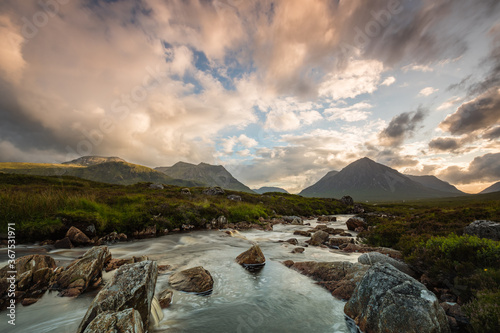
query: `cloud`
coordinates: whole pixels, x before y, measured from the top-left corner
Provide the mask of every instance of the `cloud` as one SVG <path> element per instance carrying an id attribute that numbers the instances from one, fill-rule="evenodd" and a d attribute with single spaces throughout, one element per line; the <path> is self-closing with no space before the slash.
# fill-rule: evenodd
<path id="1" fill-rule="evenodd" d="M 353 122 L 357 121 L 366 120 L 371 113 L 372 112 L 366 111 L 373 107 L 372 105 L 366 102 L 360 102 L 348 107 L 340 108 L 328 108 L 324 110 L 324 114 L 328 115 L 328 120 L 332 121 L 334 120 L 341 119 L 348 122 Z"/>
<path id="2" fill-rule="evenodd" d="M 500 138 L 500 126 L 497 126 L 490 129 L 483 134 L 483 138 L 487 139 L 488 140 L 494 140 L 498 138 Z"/>
<path id="3" fill-rule="evenodd" d="M 467 134 L 472 132 L 481 131 L 488 129 L 495 125 L 500 124 L 500 89 L 494 88 L 481 95 L 463 104 L 452 114 L 447 116 L 440 124 L 440 128 L 453 134 Z"/>
<path id="4" fill-rule="evenodd" d="M 5 79 L 12 83 L 17 84 L 20 82 L 21 76 L 26 63 L 22 54 L 22 46 L 25 41 L 19 29 L 15 26 L 7 15 L 0 15 L 0 71 Z"/>
<path id="5" fill-rule="evenodd" d="M 427 72 L 431 72 L 435 70 L 433 68 L 428 66 L 429 65 L 419 65 L 411 64 L 413 65 L 409 65 L 402 67 L 402 69 L 405 73 L 406 72 L 410 70 L 414 71 Z"/>
<path id="6" fill-rule="evenodd" d="M 394 117 L 390 122 L 386 128 L 379 134 L 379 138 L 382 144 L 388 146 L 394 147 L 402 144 L 405 139 L 411 137 L 419 124 L 421 124 L 424 119 L 426 115 L 427 111 L 420 106 L 416 111 L 410 112 L 406 112 Z"/>
<path id="7" fill-rule="evenodd" d="M 458 97 L 454 96 L 456 97 L 453 97 L 444 102 L 439 106 L 437 108 L 438 111 L 445 110 L 450 108 L 462 101 L 462 98 Z"/>
<path id="8" fill-rule="evenodd" d="M 451 166 L 442 171 L 438 174 L 440 178 L 455 184 L 466 184 L 472 182 L 487 182 L 498 181 L 500 178 L 500 153 L 491 153 L 476 157 L 465 167 Z"/>
<path id="9" fill-rule="evenodd" d="M 421 96 L 428 96 L 440 90 L 432 87 L 426 87 L 421 90 L 418 95 Z"/>
<path id="10" fill-rule="evenodd" d="M 389 86 L 393 84 L 396 80 L 394 76 L 389 76 L 391 77 L 388 77 L 380 84 L 384 86 Z"/>
<path id="11" fill-rule="evenodd" d="M 438 138 L 432 139 L 429 143 L 429 148 L 436 151 L 443 151 L 456 152 L 460 151 L 464 144 L 465 144 L 464 140 L 460 138 L 440 137 Z"/>

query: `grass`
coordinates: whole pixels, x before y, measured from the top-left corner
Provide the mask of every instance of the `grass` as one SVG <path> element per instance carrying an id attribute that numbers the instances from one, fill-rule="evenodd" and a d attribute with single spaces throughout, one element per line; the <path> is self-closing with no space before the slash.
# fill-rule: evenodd
<path id="1" fill-rule="evenodd" d="M 181 186 L 167 186 L 162 190 L 150 189 L 148 183 L 140 183 L 133 185 L 116 185 L 94 182 L 74 177 L 51 177 L 0 173 L 0 233 L 6 233 L 7 223 L 16 223 L 18 241 L 24 242 L 63 238 L 66 230 L 72 225 L 82 228 L 93 224 L 101 236 L 113 231 L 125 233 L 129 235 L 146 227 L 156 225 L 157 229 L 170 229 L 178 228 L 185 224 L 191 224 L 198 228 L 204 228 L 206 223 L 222 215 L 226 217 L 230 223 L 247 222 L 258 223 L 260 217 L 266 218 L 277 217 L 281 215 L 297 215 L 306 216 L 320 214 L 332 214 L 345 213 L 348 207 L 333 199 L 304 198 L 300 196 L 280 193 L 270 193 L 262 195 L 241 192 L 229 191 L 223 196 L 210 196 L 202 194 L 203 187 L 192 187 L 190 196 L 181 194 Z M 231 201 L 225 197 L 230 194 L 236 194 L 242 196 L 242 201 Z"/>

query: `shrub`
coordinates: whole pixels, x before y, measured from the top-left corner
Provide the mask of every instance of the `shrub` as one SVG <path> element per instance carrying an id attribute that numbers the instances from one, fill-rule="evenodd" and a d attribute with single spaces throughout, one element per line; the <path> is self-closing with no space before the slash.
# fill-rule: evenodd
<path id="1" fill-rule="evenodd" d="M 500 290 L 493 291 L 489 290 L 480 292 L 479 291 L 476 298 L 464 306 L 463 309 L 469 318 L 471 325 L 476 333 L 487 333 L 500 332 Z"/>

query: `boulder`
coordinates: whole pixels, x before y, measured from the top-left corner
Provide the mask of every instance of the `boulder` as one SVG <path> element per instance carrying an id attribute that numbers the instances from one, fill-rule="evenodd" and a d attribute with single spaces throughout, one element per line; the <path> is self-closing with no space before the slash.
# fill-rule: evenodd
<path id="1" fill-rule="evenodd" d="M 467 234 L 489 239 L 496 241 L 500 241 L 500 223 L 492 221 L 482 220 L 476 220 L 464 228 L 464 232 Z"/>
<path id="2" fill-rule="evenodd" d="M 306 237 L 311 237 L 311 232 L 307 231 L 299 230 L 295 230 L 293 234 L 296 235 L 298 235 Z"/>
<path id="3" fill-rule="evenodd" d="M 90 239 L 80 230 L 73 226 L 67 231 L 66 236 L 70 240 L 72 244 L 77 245 L 87 245 L 91 243 Z"/>
<path id="4" fill-rule="evenodd" d="M 324 231 L 332 235 L 336 235 L 340 234 L 344 232 L 344 229 L 336 228 L 326 228 L 322 231 Z"/>
<path id="5" fill-rule="evenodd" d="M 328 246 L 331 247 L 338 247 L 343 244 L 355 243 L 353 238 L 341 237 L 333 237 L 328 240 Z"/>
<path id="6" fill-rule="evenodd" d="M 181 194 L 184 195 L 191 195 L 190 189 L 188 188 L 184 188 L 182 189 L 181 190 Z"/>
<path id="7" fill-rule="evenodd" d="M 393 266 L 402 272 L 411 276 L 415 276 L 415 272 L 405 263 L 401 261 L 392 258 L 387 255 L 382 254 L 378 252 L 369 252 L 365 253 L 358 257 L 358 262 L 362 264 L 371 266 L 377 263 L 387 263 Z"/>
<path id="8" fill-rule="evenodd" d="M 287 240 L 284 242 L 294 245 L 298 245 L 298 240 L 296 238 L 292 238 Z"/>
<path id="9" fill-rule="evenodd" d="M 434 294 L 427 290 L 425 286 L 408 275 L 401 272 L 393 266 L 386 263 L 377 263 L 371 266 L 357 286 L 352 296 L 345 306 L 344 311 L 359 327 L 364 333 L 393 332 L 422 333 L 449 333 L 450 329 L 446 315 Z"/>
<path id="10" fill-rule="evenodd" d="M 116 272 L 112 278 L 94 299 L 78 328 L 77 333 L 87 332 L 86 329 L 99 315 L 108 311 L 116 313 L 129 309 L 135 309 L 139 316 L 133 315 L 134 322 L 140 318 L 144 331 L 147 332 L 149 328 L 151 305 L 154 295 L 155 287 L 157 276 L 157 264 L 153 261 L 143 261 L 143 262 L 122 266 Z M 131 320 L 130 313 L 128 317 L 122 317 Z M 108 331 L 95 331 L 98 332 L 106 332 Z M 111 329 L 109 332 L 115 332 Z"/>
<path id="11" fill-rule="evenodd" d="M 52 284 L 51 289 L 61 290 L 60 296 L 77 296 L 83 292 L 96 281 L 102 277 L 102 271 L 106 264 L 111 259 L 111 255 L 106 246 L 102 246 L 100 247 L 93 247 L 84 254 L 83 257 L 74 261 L 56 277 L 56 281 Z"/>
<path id="12" fill-rule="evenodd" d="M 208 195 L 216 196 L 217 195 L 223 195 L 225 194 L 224 190 L 220 187 L 217 186 L 215 187 L 208 188 L 202 191 L 203 194 Z"/>
<path id="13" fill-rule="evenodd" d="M 117 232 L 112 232 L 100 238 L 97 243 L 100 245 L 105 244 L 110 244 L 115 243 L 119 241 L 126 241 L 128 237 L 123 233 L 118 234 Z"/>
<path id="14" fill-rule="evenodd" d="M 242 201 L 242 200 L 241 196 L 232 194 L 233 195 L 229 195 L 228 194 L 227 199 L 234 201 Z"/>
<path id="15" fill-rule="evenodd" d="M 172 288 L 176 290 L 187 292 L 192 292 L 202 294 L 209 293 L 213 288 L 214 281 L 209 271 L 205 270 L 202 266 L 192 268 L 188 269 L 172 274 L 169 278 L 169 283 Z"/>
<path id="16" fill-rule="evenodd" d="M 326 224 L 319 224 L 313 229 L 318 230 L 323 230 L 323 231 L 329 228 L 328 227 Z"/>
<path id="17" fill-rule="evenodd" d="M 213 219 L 212 222 L 212 226 L 215 228 L 225 228 L 225 227 L 227 224 L 227 218 L 223 216 L 219 216 L 217 219 Z"/>
<path id="18" fill-rule="evenodd" d="M 73 248 L 73 244 L 72 243 L 68 237 L 65 237 L 64 239 L 58 240 L 54 243 L 54 247 L 57 249 L 69 249 Z"/>
<path id="19" fill-rule="evenodd" d="M 309 239 L 309 244 L 312 245 L 318 246 L 322 244 L 328 240 L 329 236 L 329 234 L 323 231 L 319 230 L 312 234 L 310 241 Z"/>
<path id="20" fill-rule="evenodd" d="M 129 308 L 118 312 L 108 311 L 101 313 L 93 320 L 90 323 L 85 329 L 84 333 L 101 333 L 105 332 L 122 333 L 142 333 L 144 332 L 142 320 L 139 312 L 131 308 Z"/>
<path id="21" fill-rule="evenodd" d="M 320 222 L 333 222 L 337 221 L 337 218 L 333 216 L 321 216 L 317 218 L 317 221 Z"/>
<path id="22" fill-rule="evenodd" d="M 173 295 L 173 291 L 170 289 L 165 289 L 158 295 L 159 303 L 161 307 L 162 308 L 166 308 L 170 306 L 172 299 Z"/>
<path id="23" fill-rule="evenodd" d="M 366 228 L 366 224 L 365 221 L 359 218 L 351 218 L 347 220 L 346 225 L 348 229 L 349 230 L 353 231 L 357 228 L 362 227 L 362 228 Z"/>
<path id="24" fill-rule="evenodd" d="M 151 225 L 153 226 L 148 226 L 144 229 L 140 231 L 135 231 L 133 234 L 134 237 L 139 238 L 152 238 L 156 237 L 157 230 L 156 225 Z"/>
<path id="25" fill-rule="evenodd" d="M 132 258 L 128 258 L 130 259 L 111 259 L 107 264 L 105 268 L 105 271 L 108 272 L 116 269 L 126 264 L 129 264 L 134 263 L 134 259 Z"/>
<path id="26" fill-rule="evenodd" d="M 303 225 L 303 220 L 301 217 L 297 216 L 282 216 L 282 219 L 287 223 L 289 223 L 293 225 Z"/>
<path id="27" fill-rule="evenodd" d="M 164 186 L 161 184 L 151 184 L 150 183 L 149 188 L 154 189 L 160 190 L 164 189 Z"/>
<path id="28" fill-rule="evenodd" d="M 348 196 L 344 196 L 339 200 L 345 205 L 350 206 L 354 205 L 354 202 L 352 197 Z"/>
<path id="29" fill-rule="evenodd" d="M 253 245 L 250 249 L 244 252 L 237 256 L 236 261 L 239 264 L 244 266 L 259 265 L 264 265 L 266 260 L 264 255 L 262 251 L 258 245 Z"/>
<path id="30" fill-rule="evenodd" d="M 348 252 L 355 252 L 362 253 L 373 252 L 377 252 L 390 256 L 391 258 L 398 259 L 402 259 L 403 257 L 402 253 L 400 251 L 388 248 L 382 247 L 371 247 L 361 244 L 348 244 L 344 249 L 343 247 L 343 251 Z"/>
<path id="31" fill-rule="evenodd" d="M 305 248 L 301 247 L 297 247 L 295 248 L 290 252 L 293 253 L 303 253 L 305 250 Z"/>

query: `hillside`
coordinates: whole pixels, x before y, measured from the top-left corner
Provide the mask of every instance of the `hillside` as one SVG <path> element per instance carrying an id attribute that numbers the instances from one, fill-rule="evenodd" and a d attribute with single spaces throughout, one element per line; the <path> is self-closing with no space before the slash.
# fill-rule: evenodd
<path id="1" fill-rule="evenodd" d="M 170 167 L 157 167 L 156 170 L 165 174 L 170 177 L 184 180 L 193 181 L 205 184 L 209 186 L 219 186 L 225 189 L 252 193 L 254 192 L 248 187 L 240 182 L 235 178 L 221 165 L 216 166 L 205 163 L 201 163 L 197 165 L 184 162 L 179 162 Z"/>
<path id="2" fill-rule="evenodd" d="M 479 194 L 485 194 L 489 193 L 498 192 L 500 191 L 500 181 L 499 181 L 479 192 Z"/>
<path id="3" fill-rule="evenodd" d="M 353 197 L 355 201 L 395 201 L 416 199 L 446 197 L 450 196 L 450 192 L 443 192 L 423 185 L 413 180 L 393 169 L 381 164 L 375 162 L 365 157 L 350 164 L 337 173 L 328 174 L 315 184 L 303 190 L 300 195 L 311 197 L 328 197 L 339 198 L 345 195 L 349 195 Z"/>
<path id="4" fill-rule="evenodd" d="M 434 176 L 428 175 L 418 176 L 405 174 L 405 176 L 427 187 L 444 192 L 448 192 L 453 194 L 464 195 L 466 194 L 459 190 L 454 186 Z"/>
<path id="5" fill-rule="evenodd" d="M 71 164 L 84 166 L 88 166 L 95 165 L 108 162 L 125 162 L 126 164 L 126 161 L 118 157 L 112 157 L 90 156 L 84 156 L 74 160 L 66 162 L 61 163 L 64 164 Z"/>
<path id="6" fill-rule="evenodd" d="M 276 187 L 262 187 L 258 189 L 252 189 L 255 193 L 262 194 L 270 192 L 272 192 L 287 193 L 288 195 L 289 192 L 282 188 Z"/>

